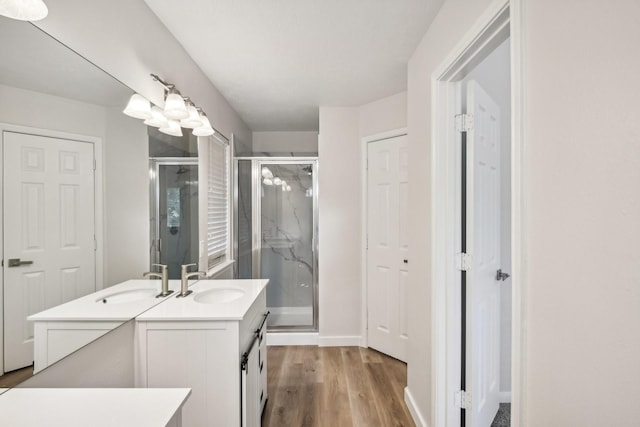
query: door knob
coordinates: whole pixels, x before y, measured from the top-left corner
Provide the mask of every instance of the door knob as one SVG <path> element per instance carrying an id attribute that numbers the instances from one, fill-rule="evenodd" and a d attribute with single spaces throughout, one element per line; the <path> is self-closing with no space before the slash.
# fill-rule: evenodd
<path id="1" fill-rule="evenodd" d="M 496 275 L 496 280 L 501 281 L 505 281 L 510 275 L 504 272 L 500 269 L 498 269 Z"/>
<path id="2" fill-rule="evenodd" d="M 33 264 L 33 261 L 22 261 L 22 260 L 18 258 L 19 259 L 9 259 L 8 262 L 8 267 L 16 267 L 25 265 L 29 265 Z"/>

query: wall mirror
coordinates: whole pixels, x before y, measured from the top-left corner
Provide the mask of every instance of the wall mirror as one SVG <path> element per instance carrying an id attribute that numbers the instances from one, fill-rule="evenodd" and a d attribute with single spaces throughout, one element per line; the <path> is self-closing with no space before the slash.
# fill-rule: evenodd
<path id="1" fill-rule="evenodd" d="M 122 111 L 133 91 L 32 24 L 0 17 L 0 122 L 2 158 L 1 188 L 3 198 L 1 222 L 3 240 L 0 246 L 3 263 L 0 285 L 0 375 L 0 390 L 11 372 L 27 377 L 32 359 L 22 347 L 28 346 L 34 326 L 24 320 L 25 316 L 129 279 L 139 278 L 149 266 L 149 151 L 147 129 L 142 122 L 123 115 Z M 49 160 L 56 160 L 57 175 L 74 176 L 73 183 L 57 180 L 56 175 L 32 178 L 48 167 Z M 71 256 L 78 260 L 59 270 L 47 267 L 49 260 Z M 51 185 L 59 187 L 58 200 L 52 200 L 48 189 Z M 51 252 L 49 247 L 53 234 L 61 246 Z M 44 286 L 55 276 L 56 287 Z M 48 151 L 53 145 L 58 147 L 55 152 Z M 85 171 L 81 166 L 91 164 Z"/>

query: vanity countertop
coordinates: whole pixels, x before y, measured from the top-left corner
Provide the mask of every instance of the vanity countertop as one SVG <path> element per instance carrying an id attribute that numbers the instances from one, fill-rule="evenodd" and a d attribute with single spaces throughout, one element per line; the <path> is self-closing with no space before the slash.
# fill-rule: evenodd
<path id="1" fill-rule="evenodd" d="M 13 388 L 0 396 L 0 414 L 2 414 L 2 424 L 14 427 L 33 427 L 46 426 L 83 427 L 87 426 L 98 427 L 116 426 L 127 427 L 157 427 L 166 426 L 173 419 L 176 412 L 180 410 L 191 392 L 189 388 L 179 388 L 119 389 L 115 388 L 105 389 L 91 388 L 87 389 L 25 388 Z"/>
<path id="2" fill-rule="evenodd" d="M 98 291 L 93 293 L 29 316 L 27 320 L 36 322 L 51 321 L 128 321 L 146 310 L 175 295 L 180 288 L 180 280 L 169 280 L 169 290 L 177 291 L 167 297 L 155 298 L 161 289 L 161 280 L 133 279 Z M 108 302 L 112 297 L 116 297 L 115 302 Z M 197 280 L 191 280 L 190 286 L 197 282 Z"/>
<path id="3" fill-rule="evenodd" d="M 268 279 L 250 279 L 246 280 L 200 280 L 191 287 L 193 293 L 183 298 L 172 297 L 171 298 L 136 317 L 137 321 L 208 321 L 242 320 L 256 299 L 267 286 Z M 202 302 L 208 298 L 211 298 L 210 302 Z"/>

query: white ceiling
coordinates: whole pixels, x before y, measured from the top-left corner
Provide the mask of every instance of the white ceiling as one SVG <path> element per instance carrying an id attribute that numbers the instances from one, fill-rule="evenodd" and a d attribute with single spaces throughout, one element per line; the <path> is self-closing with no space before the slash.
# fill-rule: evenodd
<path id="1" fill-rule="evenodd" d="M 318 106 L 358 106 L 406 90 L 407 84 L 407 62 L 443 0 L 192 0 L 185 2 L 170 0 L 144 0 L 231 104 L 253 131 L 303 131 L 318 130 Z"/>

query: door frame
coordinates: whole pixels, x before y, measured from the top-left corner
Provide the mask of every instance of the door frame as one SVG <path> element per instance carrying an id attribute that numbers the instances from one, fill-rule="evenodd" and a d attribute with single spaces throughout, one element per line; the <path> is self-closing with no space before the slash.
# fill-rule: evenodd
<path id="1" fill-rule="evenodd" d="M 524 372 L 526 365 L 525 353 L 526 333 L 526 235 L 527 224 L 525 198 L 526 185 L 524 125 L 523 6 L 524 0 L 495 0 L 430 77 L 433 94 L 431 118 L 434 124 L 430 145 L 432 154 L 431 163 L 431 214 L 433 218 L 430 231 L 433 237 L 431 242 L 432 340 L 432 389 L 435 427 L 460 426 L 460 412 L 453 404 L 456 378 L 460 379 L 460 312 L 459 295 L 460 274 L 456 267 L 456 251 L 459 246 L 456 228 L 460 220 L 457 203 L 460 197 L 459 150 L 456 143 L 455 120 L 459 102 L 456 97 L 459 91 L 456 81 L 464 71 L 473 68 L 508 36 L 511 40 L 511 211 L 512 228 L 511 239 L 512 263 L 512 319 L 511 376 L 512 388 L 511 427 L 523 426 L 523 400 L 526 388 Z"/>
<path id="2" fill-rule="evenodd" d="M 102 138 L 98 137 L 18 125 L 9 124 L 0 122 L 0 176 L 0 236 L 4 236 L 3 223 L 4 202 L 3 185 L 3 172 L 4 132 L 18 133 L 69 140 L 93 144 L 95 165 L 94 176 L 94 213 L 96 246 L 95 255 L 95 276 L 96 290 L 103 288 L 104 237 L 104 209 L 103 186 L 103 143 Z M 4 270 L 0 276 L 0 375 L 4 375 Z M 4 240 L 0 245 L 0 259 L 4 259 Z"/>
<path id="3" fill-rule="evenodd" d="M 361 223 L 361 324 L 361 331 L 360 346 L 368 349 L 368 286 L 367 263 L 368 211 L 368 144 L 379 141 L 408 135 L 408 127 L 403 127 L 380 133 L 375 134 L 361 138 L 361 189 L 361 217 L 363 220 Z"/>

